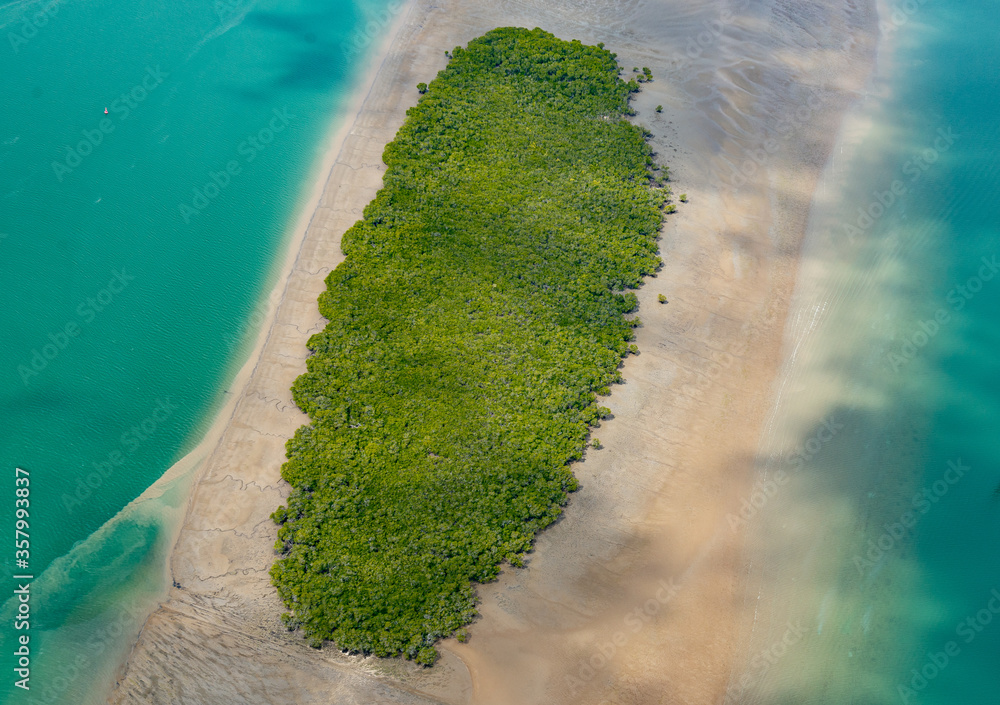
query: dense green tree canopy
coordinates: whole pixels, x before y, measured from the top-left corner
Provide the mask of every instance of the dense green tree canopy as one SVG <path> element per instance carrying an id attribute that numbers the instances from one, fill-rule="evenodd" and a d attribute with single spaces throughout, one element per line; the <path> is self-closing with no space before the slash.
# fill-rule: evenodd
<path id="1" fill-rule="evenodd" d="M 309 340 L 308 371 L 293 384 L 294 400 L 312 419 L 288 444 L 283 476 L 293 488 L 286 506 L 275 511 L 281 556 L 272 569 L 273 581 L 291 613 L 286 619 L 318 644 L 329 639 L 342 649 L 434 661 L 434 641 L 455 632 L 475 616 L 473 583 L 494 579 L 505 560 L 517 565 L 538 531 L 555 520 L 576 484 L 568 463 L 581 458 L 590 427 L 608 412 L 595 402 L 616 381 L 636 323 L 624 317 L 637 306 L 631 290 L 659 266 L 656 241 L 666 192 L 651 184 L 651 154 L 644 131 L 623 119 L 636 84 L 622 82 L 614 55 L 600 48 L 560 40 L 540 30 L 497 29 L 457 50 L 386 149 L 384 186 L 342 241 L 347 260 L 329 275 L 319 308 L 330 324 Z"/>

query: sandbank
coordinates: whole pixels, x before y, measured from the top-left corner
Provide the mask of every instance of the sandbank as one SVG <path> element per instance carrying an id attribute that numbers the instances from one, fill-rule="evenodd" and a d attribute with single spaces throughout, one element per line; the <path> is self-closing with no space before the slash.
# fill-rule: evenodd
<path id="1" fill-rule="evenodd" d="M 877 32 L 874 6 L 864 0 L 819 2 L 766 0 L 735 7 L 722 0 L 554 0 L 414 0 L 400 8 L 344 125 L 333 133 L 315 190 L 293 235 L 254 351 L 230 388 L 234 397 L 207 435 L 185 519 L 170 559 L 171 578 L 180 586 L 150 615 L 110 697 L 112 703 L 184 703 L 441 703 L 458 704 L 718 703 L 739 666 L 741 629 L 751 618 L 744 595 L 743 535 L 728 520 L 754 481 L 754 459 L 781 359 L 782 336 L 813 192 L 845 113 L 872 70 Z M 573 467 L 581 482 L 560 522 L 542 534 L 526 569 L 506 569 L 498 581 L 479 588 L 481 617 L 471 626 L 469 643 L 442 642 L 442 659 L 430 670 L 400 661 L 342 655 L 331 647 L 316 651 L 280 625 L 282 607 L 268 578 L 277 530 L 268 516 L 288 495 L 280 476 L 285 441 L 308 419 L 291 402 L 289 387 L 305 367 L 306 339 L 325 325 L 315 305 L 327 273 L 343 259 L 339 241 L 381 185 L 381 153 L 418 97 L 415 83 L 430 80 L 447 62 L 444 52 L 498 26 L 542 27 L 562 38 L 607 45 L 625 68 L 649 66 L 655 77 L 635 99 L 636 120 L 652 129 L 658 160 L 670 166 L 675 191 L 690 198 L 665 224 L 660 250 L 666 266 L 639 291 L 638 356 L 627 359 L 624 383 L 604 402 L 615 415 L 594 432 L 606 446 Z"/>

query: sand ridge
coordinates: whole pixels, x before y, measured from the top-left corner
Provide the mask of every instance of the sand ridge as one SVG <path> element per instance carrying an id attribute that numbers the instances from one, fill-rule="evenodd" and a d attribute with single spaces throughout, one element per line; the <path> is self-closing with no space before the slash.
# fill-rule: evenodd
<path id="1" fill-rule="evenodd" d="M 863 1 L 825 2 L 690 0 L 414 1 L 402 7 L 358 99 L 356 118 L 331 140 L 328 165 L 291 245 L 258 346 L 231 389 L 240 391 L 209 435 L 214 447 L 201 468 L 171 560 L 171 575 L 180 585 L 149 618 L 111 696 L 112 703 L 512 703 L 717 703 L 741 658 L 739 626 L 749 618 L 742 590 L 742 540 L 726 520 L 751 489 L 754 456 L 780 358 L 782 332 L 813 190 L 845 110 L 868 77 L 875 50 L 875 10 Z M 279 474 L 286 440 L 307 418 L 291 403 L 289 385 L 305 366 L 305 340 L 324 325 L 315 304 L 326 274 L 343 259 L 338 240 L 381 186 L 381 153 L 418 97 L 413 87 L 445 66 L 444 50 L 504 25 L 539 26 L 563 38 L 605 43 L 625 68 L 649 66 L 657 78 L 636 97 L 637 121 L 651 128 L 659 159 L 671 167 L 675 191 L 691 197 L 666 224 L 660 246 L 666 266 L 638 292 L 643 326 L 636 331 L 641 354 L 626 361 L 623 384 L 605 402 L 615 416 L 595 432 L 605 445 L 573 468 L 582 483 L 559 523 L 542 534 L 526 570 L 506 569 L 498 581 L 479 588 L 482 603 L 468 643 L 444 642 L 440 664 L 425 670 L 404 662 L 345 656 L 332 649 L 314 650 L 279 625 L 282 608 L 267 577 L 276 530 L 268 515 L 288 496 Z"/>

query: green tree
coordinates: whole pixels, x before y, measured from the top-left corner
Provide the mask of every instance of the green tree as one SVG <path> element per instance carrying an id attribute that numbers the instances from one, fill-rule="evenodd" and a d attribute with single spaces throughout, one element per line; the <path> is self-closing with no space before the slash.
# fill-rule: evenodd
<path id="1" fill-rule="evenodd" d="M 341 240 L 346 259 L 329 274 L 318 307 L 329 324 L 310 338 L 307 370 L 292 386 L 294 402 L 311 418 L 289 441 L 282 476 L 292 487 L 286 503 L 272 514 L 279 526 L 271 577 L 290 614 L 282 619 L 317 647 L 327 640 L 346 650 L 434 663 L 436 640 L 459 632 L 476 616 L 475 584 L 495 579 L 502 564 L 521 565 L 538 532 L 556 520 L 577 484 L 570 465 L 583 457 L 591 428 L 611 413 L 596 398 L 621 380 L 621 359 L 634 352 L 635 288 L 661 265 L 656 246 L 666 194 L 652 185 L 652 153 L 643 130 L 625 120 L 634 84 L 623 83 L 614 55 L 598 47 L 560 40 L 541 30 L 501 28 L 456 49 L 447 67 L 438 74 L 385 151 L 383 187 Z"/>

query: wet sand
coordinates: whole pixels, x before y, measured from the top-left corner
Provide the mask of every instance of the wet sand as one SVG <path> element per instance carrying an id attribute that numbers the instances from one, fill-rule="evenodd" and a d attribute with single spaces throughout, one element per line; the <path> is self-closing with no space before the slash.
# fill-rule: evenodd
<path id="1" fill-rule="evenodd" d="M 190 504 L 170 561 L 171 578 L 180 585 L 149 618 L 110 698 L 113 703 L 557 703 L 720 703 L 741 658 L 741 630 L 753 616 L 744 595 L 743 535 L 727 519 L 751 491 L 755 458 L 781 359 L 781 343 L 812 195 L 846 108 L 855 100 L 871 69 L 876 42 L 875 9 L 865 2 L 608 1 L 604 2 L 415 2 L 401 8 L 369 77 L 358 94 L 356 116 L 331 139 L 322 181 L 294 236 L 257 346 L 231 389 L 238 393 L 209 433 Z M 563 38 L 605 43 L 625 68 L 650 66 L 656 79 L 635 98 L 636 120 L 651 128 L 659 161 L 670 166 L 674 191 L 690 197 L 665 224 L 660 248 L 666 266 L 640 290 L 639 356 L 627 359 L 625 380 L 605 402 L 615 415 L 594 433 L 605 445 L 573 468 L 582 483 L 559 523 L 543 533 L 526 569 L 506 569 L 498 581 L 479 588 L 482 603 L 468 643 L 442 642 L 442 660 L 430 670 L 399 661 L 345 656 L 330 648 L 315 650 L 279 624 L 282 607 L 268 579 L 276 530 L 268 515 L 288 496 L 279 474 L 287 438 L 308 419 L 291 404 L 289 385 L 305 368 L 305 340 L 324 325 L 315 304 L 326 274 L 343 259 L 338 241 L 381 185 L 381 153 L 418 97 L 414 87 L 445 66 L 444 50 L 503 25 L 539 26 Z"/>

